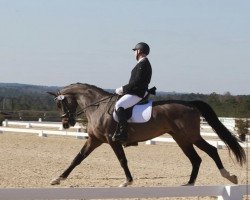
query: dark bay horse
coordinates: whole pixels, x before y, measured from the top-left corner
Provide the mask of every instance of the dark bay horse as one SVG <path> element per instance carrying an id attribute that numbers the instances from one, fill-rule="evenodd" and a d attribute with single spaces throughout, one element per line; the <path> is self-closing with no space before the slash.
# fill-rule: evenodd
<path id="1" fill-rule="evenodd" d="M 165 133 L 170 134 L 185 154 L 189 159 L 192 165 L 192 169 L 189 181 L 186 185 L 194 185 L 199 169 L 202 160 L 194 148 L 194 145 L 209 155 L 214 161 L 222 176 L 237 185 L 237 176 L 231 174 L 224 168 L 216 148 L 204 140 L 200 134 L 200 116 L 201 114 L 222 140 L 233 153 L 237 161 L 241 166 L 246 160 L 245 150 L 240 145 L 237 138 L 221 123 L 215 113 L 209 105 L 201 101 L 155 101 L 153 104 L 152 115 L 149 121 L 145 123 L 130 123 L 128 126 L 128 138 L 127 145 L 148 140 L 159 136 Z M 63 113 L 62 117 L 62 121 L 64 128 L 68 128 L 74 126 L 77 113 L 85 112 L 88 122 L 87 131 L 89 136 L 85 144 L 69 166 L 59 177 L 51 181 L 51 185 L 60 184 L 60 180 L 65 180 L 74 168 L 78 165 L 95 149 L 104 143 L 108 143 L 111 147 L 116 155 L 126 175 L 126 182 L 120 186 L 132 185 L 133 179 L 127 164 L 127 160 L 124 152 L 123 147 L 120 143 L 112 141 L 111 137 L 116 128 L 117 124 L 110 113 L 112 112 L 117 96 L 92 85 L 76 83 L 65 87 L 56 94 L 52 93 L 55 97 L 57 105 Z"/>

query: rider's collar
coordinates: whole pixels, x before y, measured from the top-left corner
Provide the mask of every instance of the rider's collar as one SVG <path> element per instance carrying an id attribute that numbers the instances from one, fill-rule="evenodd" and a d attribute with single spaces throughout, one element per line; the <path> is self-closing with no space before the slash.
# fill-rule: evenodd
<path id="1" fill-rule="evenodd" d="M 143 57 L 139 59 L 137 63 L 141 62 L 141 61 L 146 58 L 148 57 Z"/>

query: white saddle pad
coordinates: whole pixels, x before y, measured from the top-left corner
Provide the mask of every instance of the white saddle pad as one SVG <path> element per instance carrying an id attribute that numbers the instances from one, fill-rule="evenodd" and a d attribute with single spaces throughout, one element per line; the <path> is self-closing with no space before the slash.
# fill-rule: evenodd
<path id="1" fill-rule="evenodd" d="M 131 118 L 127 120 L 128 122 L 133 123 L 144 123 L 150 120 L 152 112 L 152 102 L 154 101 L 150 101 L 146 104 L 140 105 L 135 105 L 133 108 L 132 114 Z M 113 112 L 113 117 L 116 122 L 118 122 L 118 120 L 117 116 L 115 112 Z"/>

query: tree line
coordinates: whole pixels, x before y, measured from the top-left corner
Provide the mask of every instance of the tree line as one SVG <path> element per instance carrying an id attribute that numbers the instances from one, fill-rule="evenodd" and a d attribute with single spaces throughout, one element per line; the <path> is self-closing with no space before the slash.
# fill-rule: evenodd
<path id="1" fill-rule="evenodd" d="M 12 84 L 0 83 L 0 110 L 2 114 L 2 118 L 16 119 L 23 120 L 36 120 L 40 118 L 51 121 L 57 121 L 60 119 L 59 113 L 56 108 L 53 98 L 46 92 L 51 91 L 55 92 L 61 88 L 57 87 L 39 86 L 34 85 L 20 84 Z"/>
<path id="2" fill-rule="evenodd" d="M 250 118 L 250 95 L 232 95 L 228 92 L 224 94 L 210 93 L 212 94 L 197 94 L 193 93 L 187 94 L 181 94 L 175 93 L 177 94 L 172 94 L 160 95 L 153 98 L 156 100 L 183 100 L 187 101 L 196 100 L 201 100 L 207 103 L 215 110 L 216 114 L 220 117 L 225 117 L 246 118 Z"/>
<path id="3" fill-rule="evenodd" d="M 58 121 L 60 116 L 55 104 L 53 97 L 47 94 L 47 91 L 52 91 L 54 92 L 59 90 L 59 87 L 54 87 L 40 86 L 21 84 L 6 84 L 0 83 L 0 108 L 1 114 L 8 118 L 7 114 L 11 114 L 8 116 L 15 119 L 30 120 L 41 118 L 45 120 Z M 216 114 L 220 117 L 250 118 L 250 95 L 238 95 L 234 96 L 229 93 L 221 94 L 211 93 L 213 94 L 201 94 L 189 93 L 185 94 L 181 93 L 174 93 L 159 92 L 154 96 L 150 97 L 155 100 L 183 100 L 187 101 L 194 100 L 201 100 L 206 102 L 215 110 Z M 114 91 L 109 89 L 108 91 Z"/>

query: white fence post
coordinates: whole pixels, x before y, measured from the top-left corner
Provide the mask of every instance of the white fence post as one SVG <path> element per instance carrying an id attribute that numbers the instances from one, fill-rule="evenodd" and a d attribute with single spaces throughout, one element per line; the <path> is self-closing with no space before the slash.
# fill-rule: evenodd
<path id="1" fill-rule="evenodd" d="M 32 128 L 31 122 L 30 124 L 29 122 L 26 126 L 26 128 Z"/>
<path id="2" fill-rule="evenodd" d="M 8 127 L 8 119 L 5 119 L 4 123 L 3 121 L 3 126 L 6 127 Z"/>
<path id="3" fill-rule="evenodd" d="M 247 187 L 249 187 L 248 184 L 245 188 L 244 186 L 240 187 L 236 185 L 231 185 L 233 186 L 225 186 L 224 192 L 223 192 L 222 196 L 220 196 L 219 195 L 218 200 L 242 200 L 244 194 L 246 195 L 250 195 L 248 194 L 247 193 Z"/>
<path id="4" fill-rule="evenodd" d="M 59 130 L 62 131 L 64 129 L 62 124 L 61 126 L 60 124 Z"/>
<path id="5" fill-rule="evenodd" d="M 47 134 L 44 133 L 42 129 L 38 134 L 39 137 L 47 137 Z"/>
<path id="6" fill-rule="evenodd" d="M 156 142 L 152 140 L 150 140 L 146 141 L 146 144 L 149 145 L 155 145 L 156 143 Z"/>

